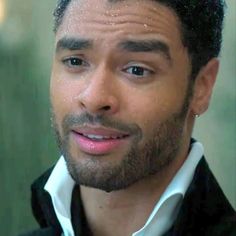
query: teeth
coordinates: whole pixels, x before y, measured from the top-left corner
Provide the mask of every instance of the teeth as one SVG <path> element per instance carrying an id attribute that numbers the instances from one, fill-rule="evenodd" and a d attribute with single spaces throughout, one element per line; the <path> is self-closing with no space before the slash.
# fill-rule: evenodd
<path id="1" fill-rule="evenodd" d="M 106 137 L 99 135 L 84 135 L 87 137 L 91 139 L 95 139 L 100 140 L 104 139 Z"/>
<path id="2" fill-rule="evenodd" d="M 107 136 L 95 135 L 91 134 L 85 135 L 84 133 L 84 136 L 89 138 L 90 139 L 102 140 L 105 139 L 118 139 L 124 137 L 122 135 L 118 136 Z"/>

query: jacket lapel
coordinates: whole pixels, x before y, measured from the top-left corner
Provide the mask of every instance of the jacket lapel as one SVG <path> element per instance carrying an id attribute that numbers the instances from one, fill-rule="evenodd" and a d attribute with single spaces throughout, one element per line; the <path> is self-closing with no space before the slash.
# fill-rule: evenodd
<path id="1" fill-rule="evenodd" d="M 214 236 L 220 235 L 225 236 L 230 234 L 225 233 L 234 223 L 230 224 L 230 219 L 235 213 L 233 209 L 228 201 L 224 195 L 215 178 L 209 168 L 204 157 L 199 163 L 196 169 L 194 177 L 185 195 L 181 208 L 174 225 L 169 232 L 164 235 L 167 236 L 197 236 L 201 235 Z M 220 231 L 215 228 L 221 228 Z"/>

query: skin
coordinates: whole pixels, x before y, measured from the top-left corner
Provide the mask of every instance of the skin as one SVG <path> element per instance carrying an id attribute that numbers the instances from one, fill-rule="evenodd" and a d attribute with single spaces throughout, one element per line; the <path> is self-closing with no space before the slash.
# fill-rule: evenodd
<path id="1" fill-rule="evenodd" d="M 66 115 L 71 114 L 79 115 L 86 112 L 92 115 L 102 115 L 127 125 L 137 124 L 143 134 L 137 144 L 141 151 L 147 140 L 155 136 L 154 130 L 156 130 L 181 111 L 189 88 L 191 65 L 187 49 L 182 45 L 179 20 L 171 10 L 164 6 L 150 1 L 132 1 L 120 2 L 111 4 L 104 0 L 74 0 L 69 6 L 56 35 L 56 46 L 62 38 L 93 39 L 93 48 L 78 50 L 67 50 L 57 46 L 53 65 L 51 83 L 51 98 L 55 125 L 59 136 L 63 136 L 63 121 Z M 93 235 L 130 235 L 142 227 L 146 221 L 155 204 L 166 187 L 187 157 L 190 139 L 196 114 L 200 115 L 207 109 L 218 70 L 218 60 L 213 58 L 200 71 L 193 86 L 193 91 L 186 113 L 183 118 L 179 120 L 178 126 L 181 130 L 181 134 L 175 140 L 179 142 L 178 151 L 171 162 L 165 165 L 154 174 L 140 179 L 126 187 L 115 191 L 106 191 L 95 188 L 81 186 L 81 194 L 87 220 Z M 69 134 L 67 142 L 69 151 L 74 162 L 80 165 L 91 163 L 91 169 L 99 173 L 107 167 L 112 167 L 121 163 L 133 142 L 132 137 L 119 148 L 106 155 L 100 156 L 90 155 L 81 151 Z M 156 39 L 168 46 L 169 56 L 162 52 L 131 52 L 123 51 L 118 48 L 119 43 L 125 40 L 151 40 Z M 81 57 L 86 63 L 81 66 L 71 66 L 71 61 L 65 59 Z M 144 68 L 144 75 L 138 78 L 133 72 L 134 65 Z"/>

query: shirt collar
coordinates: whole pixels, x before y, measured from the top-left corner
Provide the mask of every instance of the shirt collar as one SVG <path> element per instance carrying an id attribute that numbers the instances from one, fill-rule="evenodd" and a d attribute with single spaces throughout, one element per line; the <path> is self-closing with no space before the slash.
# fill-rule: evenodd
<path id="1" fill-rule="evenodd" d="M 167 231 L 173 224 L 175 220 L 182 202 L 182 200 L 191 182 L 197 165 L 203 155 L 204 150 L 202 144 L 199 142 L 195 142 L 191 145 L 191 149 L 187 159 L 169 184 L 154 208 L 145 224 L 139 231 L 135 232 L 132 236 L 156 236 L 161 235 Z M 72 191 L 75 184 L 69 173 L 63 156 L 61 156 L 50 176 L 44 188 L 51 196 L 55 212 L 63 230 L 65 236 L 74 236 L 71 220 L 71 213 L 70 211 Z"/>
<path id="2" fill-rule="evenodd" d="M 75 184 L 74 180 L 71 177 L 67 169 L 67 167 L 63 156 L 61 156 L 53 170 L 44 188 L 50 195 L 52 200 L 53 206 L 57 217 L 59 221 L 65 236 L 74 236 L 73 227 L 72 228 L 71 218 L 71 214 L 70 210 L 71 202 L 72 191 Z"/>
<path id="3" fill-rule="evenodd" d="M 160 199 L 157 203 L 149 217 L 145 225 L 138 231 L 133 234 L 133 236 L 142 236 L 146 235 L 151 236 L 156 236 L 164 234 L 168 230 L 170 229 L 174 222 L 176 218 L 183 199 L 186 192 L 193 178 L 196 167 L 203 155 L 204 151 L 203 145 L 199 142 L 194 142 L 191 146 L 190 152 L 186 160 L 182 166 L 178 171 L 162 195 Z"/>

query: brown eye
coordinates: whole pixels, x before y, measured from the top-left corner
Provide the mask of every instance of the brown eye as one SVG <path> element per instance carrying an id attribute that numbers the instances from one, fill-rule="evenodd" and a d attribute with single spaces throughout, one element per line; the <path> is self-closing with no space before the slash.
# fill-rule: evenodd
<path id="1" fill-rule="evenodd" d="M 131 66 L 127 68 L 124 71 L 127 73 L 132 75 L 136 77 L 146 77 L 154 73 L 153 71 L 144 67 L 140 66 Z"/>
<path id="2" fill-rule="evenodd" d="M 63 64 L 64 64 L 69 67 L 71 68 L 75 68 L 83 66 L 87 66 L 89 64 L 87 63 L 83 60 L 83 59 L 75 57 L 69 57 L 71 58 L 67 58 L 62 60 Z"/>
<path id="3" fill-rule="evenodd" d="M 143 76 L 145 72 L 145 69 L 144 68 L 135 66 L 136 67 L 132 67 L 131 69 L 131 73 L 138 76 Z"/>

